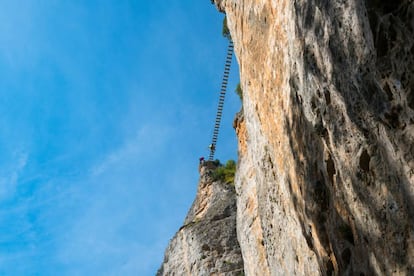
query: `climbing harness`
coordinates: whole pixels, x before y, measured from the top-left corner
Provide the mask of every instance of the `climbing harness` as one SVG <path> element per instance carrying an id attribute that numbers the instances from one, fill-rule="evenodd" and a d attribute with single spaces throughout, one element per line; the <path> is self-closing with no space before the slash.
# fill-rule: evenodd
<path id="1" fill-rule="evenodd" d="M 209 157 L 209 161 L 213 161 L 216 148 L 216 145 L 218 137 L 220 126 L 222 114 L 224 102 L 228 81 L 231 63 L 232 62 L 233 50 L 234 47 L 231 39 L 229 39 L 229 43 L 228 47 L 226 60 L 224 70 L 224 71 L 219 99 L 219 101 L 217 111 L 214 128 L 212 138 L 212 142 L 209 147 L 210 151 Z"/>

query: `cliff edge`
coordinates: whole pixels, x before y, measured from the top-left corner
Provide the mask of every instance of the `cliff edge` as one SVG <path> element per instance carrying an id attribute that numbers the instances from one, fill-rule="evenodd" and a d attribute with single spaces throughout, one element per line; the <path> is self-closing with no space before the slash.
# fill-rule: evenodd
<path id="1" fill-rule="evenodd" d="M 236 175 L 237 207 L 237 231 L 247 275 L 414 275 L 414 20 L 414 4 L 412 0 L 381 1 L 367 0 L 334 1 L 324 0 L 214 0 L 218 9 L 225 12 L 240 69 L 241 86 L 243 91 L 243 111 L 235 123 L 239 141 L 239 161 Z"/>
<path id="2" fill-rule="evenodd" d="M 216 271 L 228 275 L 223 247 L 230 251 L 233 271 L 243 271 L 248 275 L 414 275 L 414 2 L 410 0 L 381 1 L 373 0 L 211 0 L 221 12 L 225 12 L 240 70 L 243 106 L 234 123 L 238 138 L 239 159 L 235 180 L 236 194 L 227 187 L 210 179 L 206 171 L 202 172 L 197 198 L 182 228 L 169 245 L 161 272 L 179 275 L 210 275 Z M 217 220 L 212 219 L 226 210 L 229 205 L 231 216 Z M 212 202 L 218 202 L 225 197 L 227 203 L 215 209 Z M 230 249 L 237 243 L 235 230 L 240 246 Z"/>
<path id="3" fill-rule="evenodd" d="M 218 165 L 215 162 L 208 161 L 200 166 L 200 178 L 196 198 L 192 205 L 182 226 L 170 242 L 166 250 L 164 262 L 156 275 L 232 275 L 236 276 L 243 275 L 243 263 L 236 233 L 236 198 L 234 186 L 214 179 L 213 174 Z"/>

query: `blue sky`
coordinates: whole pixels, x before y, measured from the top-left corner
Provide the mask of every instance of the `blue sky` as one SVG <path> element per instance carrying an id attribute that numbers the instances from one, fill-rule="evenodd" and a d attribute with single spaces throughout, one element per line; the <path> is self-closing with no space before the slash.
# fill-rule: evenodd
<path id="1" fill-rule="evenodd" d="M 161 262 L 167 244 L 181 224 L 195 196 L 198 178 L 198 157 L 207 155 L 212 131 L 225 59 L 227 42 L 221 35 L 222 15 L 206 0 L 135 1 L 121 0 L 4 0 L 0 6 L 0 275 L 154 275 Z M 238 68 L 233 66 L 216 156 L 223 161 L 237 158 L 236 139 L 231 125 L 235 113 L 240 107 L 240 101 L 233 92 L 238 81 Z"/>

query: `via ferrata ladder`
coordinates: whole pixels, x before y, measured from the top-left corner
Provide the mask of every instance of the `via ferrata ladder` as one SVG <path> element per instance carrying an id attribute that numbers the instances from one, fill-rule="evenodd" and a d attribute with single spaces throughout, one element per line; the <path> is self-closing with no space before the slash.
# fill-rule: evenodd
<path id="1" fill-rule="evenodd" d="M 221 88 L 220 93 L 218 106 L 213 133 L 212 140 L 212 142 L 209 147 L 210 148 L 209 161 L 213 161 L 216 148 L 216 145 L 218 137 L 223 109 L 225 96 L 227 88 L 228 81 L 231 63 L 232 62 L 233 50 L 234 48 L 233 43 L 231 39 L 229 39 L 229 43 L 227 52 L 227 56 L 225 64 L 224 71 Z"/>

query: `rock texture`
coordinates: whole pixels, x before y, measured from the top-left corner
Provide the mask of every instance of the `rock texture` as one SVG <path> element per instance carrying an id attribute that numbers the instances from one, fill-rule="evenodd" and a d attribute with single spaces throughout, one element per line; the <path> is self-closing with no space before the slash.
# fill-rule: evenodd
<path id="1" fill-rule="evenodd" d="M 187 216 L 183 225 L 170 242 L 166 251 L 164 261 L 157 275 L 232 275 L 236 276 L 243 275 L 243 264 L 241 253 L 236 234 L 236 200 L 234 186 L 214 180 L 212 176 L 217 164 L 213 162 L 205 162 L 200 168 L 200 179 L 196 198 Z"/>
<path id="2" fill-rule="evenodd" d="M 216 6 L 226 14 L 240 68 L 241 83 L 243 91 L 243 108 L 235 123 L 239 139 L 239 162 L 236 177 L 237 207 L 237 231 L 247 275 L 414 275 L 414 13 L 413 0 L 379 1 L 375 0 L 214 0 Z"/>

